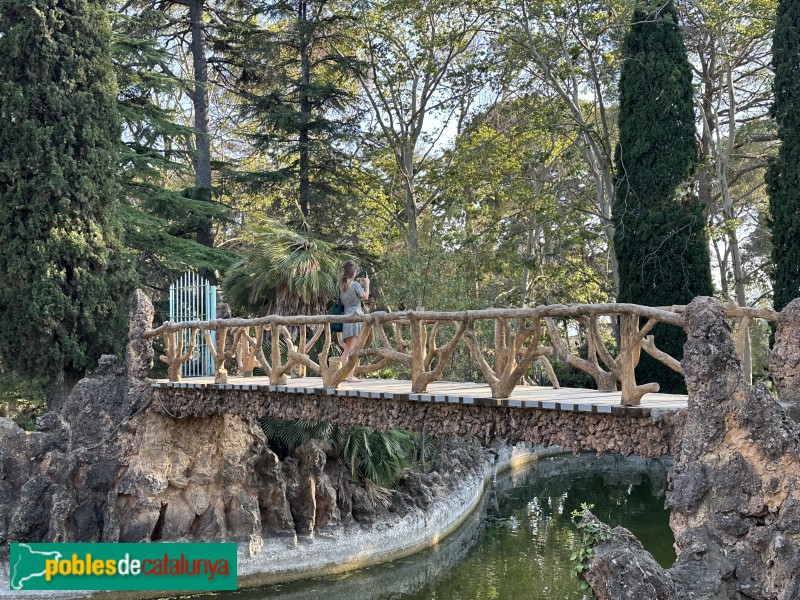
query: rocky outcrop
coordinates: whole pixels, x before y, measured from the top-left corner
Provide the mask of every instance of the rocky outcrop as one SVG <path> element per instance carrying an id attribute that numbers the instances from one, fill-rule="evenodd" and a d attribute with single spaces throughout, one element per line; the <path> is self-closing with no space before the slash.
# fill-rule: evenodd
<path id="1" fill-rule="evenodd" d="M 763 384 L 749 385 L 744 378 L 721 304 L 710 298 L 696 298 L 686 309 L 687 340 L 682 363 L 689 393 L 689 406 L 683 441 L 671 474 L 667 500 L 679 558 L 668 572 L 652 566 L 641 546 L 631 540 L 629 533 L 617 529 L 608 538 L 598 542 L 586 576 L 599 599 L 670 598 L 685 600 L 718 600 L 727 599 L 794 600 L 800 597 L 800 438 L 798 428 Z M 642 568 L 624 569 L 621 565 L 648 565 Z M 643 580 L 653 584 L 646 590 L 641 587 Z M 639 595 L 630 596 L 629 589 L 639 589 Z"/>
<path id="2" fill-rule="evenodd" d="M 121 520 L 115 509 L 116 483 L 124 468 L 123 460 L 126 436 L 136 416 L 141 414 L 152 398 L 151 389 L 144 378 L 152 365 L 153 351 L 151 344 L 135 339 L 136 335 L 152 326 L 153 306 L 144 294 L 137 292 L 133 296 L 129 329 L 132 336 L 125 363 L 119 365 L 116 356 L 102 355 L 92 376 L 78 382 L 59 413 L 51 412 L 37 418 L 35 431 L 28 436 L 9 421 L 0 425 L 0 452 L 4 472 L 0 482 L 4 492 L 0 496 L 0 541 L 117 541 Z"/>
<path id="3" fill-rule="evenodd" d="M 778 391 L 778 395 L 781 401 L 794 403 L 800 405 L 800 297 L 789 303 L 781 312 L 775 335 L 775 342 L 770 357 L 770 373 L 773 381 Z"/>
<path id="4" fill-rule="evenodd" d="M 584 578 L 591 587 L 597 600 L 675 600 L 685 597 L 668 574 L 643 547 L 633 534 L 623 527 L 610 528 L 588 512 L 581 521 L 580 527 L 586 530 L 591 529 L 596 540 L 591 561 L 591 568 L 583 573 Z"/>
<path id="5" fill-rule="evenodd" d="M 35 433 L 27 434 L 10 420 L 0 418 L 0 544 L 23 541 L 142 542 L 159 541 L 239 541 L 257 553 L 264 538 L 310 536 L 335 528 L 368 525 L 392 513 L 405 514 L 427 504 L 459 482 L 459 476 L 487 458 L 481 445 L 453 442 L 433 466 L 447 475 L 406 473 L 393 491 L 354 483 L 331 443 L 311 439 L 282 460 L 269 449 L 266 438 L 255 420 L 234 413 L 188 417 L 170 415 L 154 396 L 146 376 L 153 364 L 153 346 L 138 336 L 152 326 L 153 309 L 148 297 L 138 291 L 133 298 L 130 325 L 131 339 L 123 365 L 113 356 L 102 356 L 93 375 L 78 382 L 60 413 L 49 412 L 37 420 Z"/>

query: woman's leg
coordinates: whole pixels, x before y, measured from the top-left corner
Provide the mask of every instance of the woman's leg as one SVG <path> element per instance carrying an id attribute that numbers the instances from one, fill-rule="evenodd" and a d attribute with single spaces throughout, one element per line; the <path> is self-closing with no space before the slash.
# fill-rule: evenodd
<path id="1" fill-rule="evenodd" d="M 354 347 L 356 338 L 355 336 L 351 336 L 344 339 L 343 350 L 341 357 L 342 367 L 347 362 L 351 349 Z"/>
<path id="2" fill-rule="evenodd" d="M 344 348 L 343 352 L 341 356 L 342 365 L 343 367 L 346 363 L 352 350 L 353 350 L 356 344 L 357 340 L 357 336 L 351 336 L 344 340 Z M 353 379 L 352 372 L 348 374 L 348 379 Z"/>

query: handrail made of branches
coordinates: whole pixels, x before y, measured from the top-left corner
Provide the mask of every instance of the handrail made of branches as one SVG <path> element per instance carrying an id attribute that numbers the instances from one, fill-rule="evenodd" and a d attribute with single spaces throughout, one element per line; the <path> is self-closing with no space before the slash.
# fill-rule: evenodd
<path id="1" fill-rule="evenodd" d="M 658 348 L 651 332 L 658 322 L 683 327 L 685 306 L 653 307 L 624 303 L 547 305 L 528 308 L 492 308 L 454 312 L 422 311 L 382 312 L 345 315 L 272 315 L 253 319 L 239 318 L 167 323 L 142 333 L 142 339 L 164 336 L 166 353 L 159 359 L 169 366 L 169 381 L 181 381 L 180 368 L 195 350 L 195 340 L 199 333 L 210 343 L 212 330 L 218 334 L 211 350 L 216 383 L 227 383 L 226 361 L 236 360 L 243 377 L 251 377 L 255 368 L 261 368 L 273 385 L 285 385 L 289 373 L 302 377 L 310 370 L 322 377 L 324 388 L 336 388 L 351 372 L 360 375 L 377 371 L 393 363 L 402 365 L 410 371 L 412 393 L 424 393 L 429 384 L 441 378 L 459 342 L 463 341 L 481 371 L 495 398 L 508 398 L 534 361 L 539 361 L 553 388 L 560 385 L 547 357 L 554 357 L 593 376 L 599 390 L 610 391 L 620 388 L 622 405 L 639 405 L 644 394 L 659 391 L 658 383 L 636 384 L 635 371 L 642 350 L 677 372 L 682 372 L 679 361 Z M 331 353 L 334 341 L 331 323 L 364 323 L 346 365 Z M 726 303 L 726 317 L 740 320 L 739 337 L 743 337 L 751 320 L 756 318 L 777 321 L 778 312 Z M 563 339 L 557 320 L 574 321 L 587 345 L 587 358 L 582 358 L 573 353 L 573 345 Z M 601 317 L 618 322 L 618 352 L 613 357 L 604 344 L 600 326 Z M 494 348 L 483 350 L 475 324 L 481 321 L 494 321 Z M 269 359 L 265 354 L 264 345 L 269 342 Z"/>

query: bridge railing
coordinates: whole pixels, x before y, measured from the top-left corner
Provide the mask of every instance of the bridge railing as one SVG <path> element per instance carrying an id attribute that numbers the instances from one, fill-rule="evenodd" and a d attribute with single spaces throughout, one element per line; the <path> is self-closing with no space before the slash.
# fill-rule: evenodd
<path id="1" fill-rule="evenodd" d="M 410 371 L 412 392 L 422 394 L 430 383 L 441 378 L 459 342 L 465 344 L 496 398 L 508 398 L 531 364 L 538 359 L 552 385 L 558 387 L 559 383 L 547 357 L 552 356 L 592 376 L 600 390 L 616 390 L 619 383 L 623 405 L 639 405 L 643 394 L 659 391 L 658 383 L 636 383 L 635 370 L 642 350 L 674 370 L 681 372 L 680 362 L 658 348 L 651 332 L 659 322 L 683 328 L 685 306 L 653 307 L 620 303 L 608 303 L 473 310 L 454 312 L 412 311 L 341 315 L 268 316 L 254 319 L 228 319 L 174 323 L 168 322 L 143 334 L 144 339 L 163 335 L 165 352 L 159 359 L 167 364 L 169 381 L 181 381 L 181 365 L 192 357 L 198 340 L 203 336 L 211 350 L 216 383 L 227 383 L 226 361 L 236 360 L 244 377 L 250 377 L 258 367 L 268 375 L 271 384 L 284 385 L 290 372 L 303 377 L 309 370 L 322 377 L 324 388 L 336 388 L 352 371 L 357 375 L 377 371 L 391 364 L 401 364 Z M 331 323 L 364 323 L 354 349 L 345 365 L 332 352 L 334 341 Z M 725 304 L 727 318 L 738 321 L 737 348 L 742 352 L 748 325 L 752 319 L 779 320 L 776 311 Z M 564 341 L 557 322 L 567 319 L 575 329 L 580 328 L 588 346 L 587 358 L 578 357 L 570 343 Z M 618 350 L 613 357 L 603 342 L 601 319 L 607 328 L 612 324 L 618 328 Z M 493 348 L 486 348 L 475 328 L 482 321 L 494 322 Z M 265 355 L 265 344 L 268 340 L 269 356 Z"/>

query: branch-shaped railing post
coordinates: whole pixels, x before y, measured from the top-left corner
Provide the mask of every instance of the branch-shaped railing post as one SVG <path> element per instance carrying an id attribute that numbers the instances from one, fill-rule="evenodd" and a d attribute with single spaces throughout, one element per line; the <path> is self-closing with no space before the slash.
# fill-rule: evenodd
<path id="1" fill-rule="evenodd" d="M 618 374 L 621 385 L 621 404 L 631 406 L 638 406 L 644 394 L 658 391 L 660 387 L 658 383 L 649 383 L 637 385 L 635 375 L 635 369 L 639 361 L 641 350 L 641 341 L 657 322 L 652 318 L 640 332 L 638 315 L 622 314 L 620 318 L 620 352 L 616 361 L 618 365 Z"/>
<path id="2" fill-rule="evenodd" d="M 595 380 L 598 390 L 603 391 L 616 391 L 616 387 L 617 377 L 613 371 L 604 371 L 597 361 L 595 352 L 590 352 L 592 360 L 586 360 L 572 354 L 566 346 L 560 336 L 554 318 L 546 317 L 545 321 L 548 332 L 548 337 L 560 360 L 568 364 L 589 374 Z M 592 340 L 591 331 L 589 339 L 592 344 L 592 351 L 597 346 Z"/>
<path id="3" fill-rule="evenodd" d="M 203 329 L 203 335 L 213 360 L 214 366 L 215 378 L 214 382 L 218 384 L 226 384 L 228 375 L 225 365 L 225 361 L 231 358 L 237 350 L 243 331 L 241 327 L 235 329 L 233 342 L 227 350 L 226 345 L 228 331 L 228 327 L 220 327 L 217 330 L 216 345 L 212 338 L 208 329 Z"/>
<path id="4" fill-rule="evenodd" d="M 271 361 L 270 384 L 275 385 L 286 385 L 287 381 L 286 373 L 289 369 L 281 369 L 281 362 L 280 339 L 281 335 L 279 327 L 274 321 L 270 325 L 271 353 Z"/>
<path id="5" fill-rule="evenodd" d="M 431 382 L 440 379 L 455 349 L 456 344 L 462 337 L 467 329 L 468 323 L 463 321 L 459 323 L 453 336 L 443 347 L 437 347 L 436 337 L 440 328 L 440 323 L 435 321 L 432 325 L 432 330 L 429 336 L 425 321 L 416 313 L 412 312 L 407 314 L 410 322 L 411 336 L 411 371 L 412 393 L 424 393 Z M 434 361 L 436 361 L 436 366 L 432 367 Z"/>
<path id="6" fill-rule="evenodd" d="M 545 373 L 553 388 L 554 389 L 560 389 L 560 384 L 556 374 L 550 362 L 546 356 L 539 356 L 538 360 L 542 367 Z M 552 352 L 551 348 L 548 353 Z"/>
<path id="7" fill-rule="evenodd" d="M 322 370 L 323 385 L 326 387 L 336 388 L 355 368 L 360 360 L 362 353 L 370 338 L 373 327 L 373 321 L 370 319 L 364 323 L 358 336 L 354 347 L 350 354 L 346 363 L 342 364 L 341 361 L 329 361 L 333 363 Z M 326 338 L 331 334 L 327 333 Z"/>
<path id="8" fill-rule="evenodd" d="M 183 352 L 185 330 L 180 330 L 170 333 L 164 333 L 165 343 L 165 355 L 161 355 L 159 359 L 168 365 L 168 377 L 171 382 L 180 382 L 182 378 L 181 373 L 181 366 L 193 356 L 196 345 L 196 341 L 199 328 L 195 327 L 190 329 L 189 346 L 185 355 Z"/>
<path id="9" fill-rule="evenodd" d="M 402 337 L 402 324 L 397 322 L 393 323 L 395 330 L 395 343 L 394 348 L 391 344 L 384 328 L 384 323 L 377 323 L 373 330 L 377 335 L 378 347 L 368 348 L 362 350 L 357 354 L 361 357 L 374 356 L 381 357 L 378 362 L 371 364 L 357 367 L 355 371 L 356 376 L 377 371 L 394 362 L 400 363 L 410 369 L 412 358 L 407 352 L 410 343 Z"/>
<path id="10" fill-rule="evenodd" d="M 538 358 L 550 353 L 552 349 L 548 347 L 540 347 L 541 329 L 539 318 L 535 318 L 533 326 L 529 329 L 525 327 L 525 318 L 518 318 L 516 327 L 511 331 L 506 320 L 502 318 L 495 318 L 495 368 L 490 366 L 481 351 L 471 322 L 464 339 L 473 357 L 476 361 L 492 391 L 493 398 L 508 398 L 531 363 Z M 524 346 L 530 339 L 530 346 Z"/>
<path id="11" fill-rule="evenodd" d="M 264 366 L 258 358 L 259 353 L 258 350 L 262 346 L 263 340 L 263 328 L 256 326 L 255 337 L 250 335 L 250 326 L 242 328 L 241 337 L 237 354 L 241 361 L 242 377 L 252 377 L 254 369 L 258 367 L 264 368 Z"/>
<path id="12" fill-rule="evenodd" d="M 254 340 L 248 339 L 248 343 L 251 343 L 251 347 L 254 350 L 256 359 L 260 367 L 269 378 L 273 372 L 270 364 L 265 355 L 263 345 L 265 335 L 269 329 L 271 332 L 270 325 L 257 324 L 256 327 L 256 339 Z"/>
<path id="13" fill-rule="evenodd" d="M 292 336 L 288 329 L 285 325 L 277 325 L 273 323 L 271 327 L 271 362 L 270 383 L 273 385 L 286 385 L 288 379 L 287 375 L 294 365 L 298 363 L 297 357 L 301 354 L 297 350 L 292 341 Z M 281 338 L 282 336 L 287 348 L 287 359 L 285 363 L 282 363 L 280 345 Z"/>
<path id="14" fill-rule="evenodd" d="M 305 376 L 305 369 L 309 369 L 321 375 L 323 369 L 321 365 L 313 361 L 305 352 L 300 349 L 303 345 L 302 343 L 305 339 L 306 331 L 301 330 L 301 335 L 298 346 L 294 345 L 288 334 L 286 338 L 287 348 L 287 365 L 302 366 L 303 370 L 303 376 Z M 326 359 L 331 342 L 330 329 L 328 324 L 318 326 L 313 336 L 307 343 L 307 347 L 312 347 L 317 341 L 323 332 L 326 332 L 326 337 L 324 351 Z"/>
<path id="15" fill-rule="evenodd" d="M 735 342 L 736 351 L 741 360 L 744 362 L 749 330 L 749 327 L 751 319 L 749 316 L 743 316 L 740 320 Z"/>
<path id="16" fill-rule="evenodd" d="M 307 347 L 307 342 L 306 338 L 307 334 L 307 326 L 304 324 L 299 327 L 297 351 L 299 355 L 306 355 Z M 302 378 L 306 376 L 307 372 L 307 366 L 301 363 L 296 363 L 296 372 L 298 377 Z"/>

